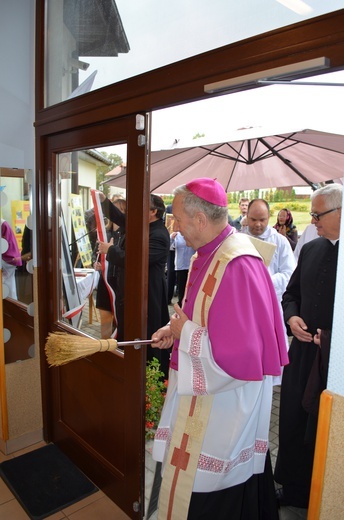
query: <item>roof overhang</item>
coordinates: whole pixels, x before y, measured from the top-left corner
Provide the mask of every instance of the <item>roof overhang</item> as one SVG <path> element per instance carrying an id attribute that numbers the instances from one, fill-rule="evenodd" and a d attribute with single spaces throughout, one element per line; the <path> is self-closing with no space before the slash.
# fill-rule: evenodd
<path id="1" fill-rule="evenodd" d="M 106 1 L 106 2 L 90 0 L 64 0 L 64 22 L 67 27 L 77 42 L 77 47 L 76 52 L 78 57 L 81 56 L 118 56 L 119 53 L 127 53 L 130 49 L 129 45 L 117 7 L 115 0 Z"/>

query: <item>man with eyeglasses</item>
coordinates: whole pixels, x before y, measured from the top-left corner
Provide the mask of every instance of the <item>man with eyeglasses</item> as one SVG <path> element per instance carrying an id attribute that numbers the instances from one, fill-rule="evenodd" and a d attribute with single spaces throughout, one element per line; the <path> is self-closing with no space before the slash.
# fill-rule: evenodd
<path id="1" fill-rule="evenodd" d="M 289 352 L 290 364 L 284 368 L 281 389 L 279 433 L 279 448 L 274 476 L 276 482 L 284 486 L 275 492 L 281 506 L 288 505 L 301 508 L 308 508 L 316 434 L 319 400 L 322 389 L 326 388 L 327 366 L 323 369 L 322 378 L 316 381 L 318 388 L 312 385 L 314 371 L 310 377 L 319 346 L 319 335 L 326 337 L 331 333 L 332 326 L 340 228 L 343 185 L 333 183 L 317 190 L 311 196 L 311 216 L 319 237 L 307 243 L 302 247 L 297 266 L 290 279 L 282 300 L 285 322 L 289 328 L 293 338 Z M 310 405 L 309 398 L 310 394 L 313 400 Z"/>

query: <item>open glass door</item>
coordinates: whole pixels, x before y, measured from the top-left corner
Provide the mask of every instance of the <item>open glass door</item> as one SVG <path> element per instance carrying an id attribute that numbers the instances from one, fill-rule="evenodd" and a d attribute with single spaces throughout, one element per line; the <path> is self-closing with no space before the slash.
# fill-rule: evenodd
<path id="1" fill-rule="evenodd" d="M 39 282 L 39 291 L 48 294 L 49 305 L 40 310 L 41 337 L 47 337 L 48 333 L 58 331 L 80 336 L 80 343 L 116 334 L 117 323 L 120 328 L 118 332 L 124 340 L 145 339 L 147 307 L 149 183 L 144 130 L 136 130 L 136 117 L 109 123 L 48 138 L 45 149 L 46 167 L 41 186 L 46 195 L 39 244 L 41 258 L 45 258 Z M 45 367 L 46 386 L 44 399 L 48 440 L 55 442 L 130 518 L 142 518 L 144 513 L 145 385 L 145 349 L 129 346 L 114 352 L 97 353 L 54 368 Z M 94 239 L 101 225 L 110 238 L 116 236 L 116 231 L 101 214 L 94 220 L 92 191 L 100 184 L 97 177 L 111 159 L 111 153 L 116 156 L 117 165 L 111 174 L 118 174 L 124 167 L 126 171 L 125 189 L 108 193 L 122 201 L 122 209 L 125 213 L 125 244 L 123 248 L 124 264 L 119 277 L 123 292 L 123 320 L 113 320 L 112 303 L 109 287 L 113 289 L 113 266 L 107 266 L 107 272 L 99 266 Z"/>
<path id="2" fill-rule="evenodd" d="M 2 302 L 1 320 L 3 320 L 4 334 L 4 357 L 5 363 L 14 363 L 33 358 L 35 354 L 33 331 L 34 301 L 33 280 L 33 265 L 34 247 L 33 243 L 34 227 L 33 221 L 32 186 L 33 182 L 32 171 L 28 169 L 8 168 L 0 167 L 0 179 L 1 245 L 2 293 Z"/>

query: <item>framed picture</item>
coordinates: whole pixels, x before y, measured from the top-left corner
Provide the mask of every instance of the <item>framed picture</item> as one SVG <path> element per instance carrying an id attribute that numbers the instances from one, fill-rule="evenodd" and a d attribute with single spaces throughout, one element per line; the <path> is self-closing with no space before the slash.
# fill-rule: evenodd
<path id="1" fill-rule="evenodd" d="M 66 226 L 64 217 L 62 212 L 61 217 L 62 243 L 61 253 L 62 277 L 62 284 L 64 308 L 62 312 L 65 319 L 68 319 L 72 326 L 76 328 L 80 327 L 82 314 L 81 309 L 77 312 L 81 305 L 81 301 L 78 290 L 69 246 Z M 73 309 L 75 309 L 75 313 L 72 313 Z"/>
<path id="2" fill-rule="evenodd" d="M 88 231 L 86 227 L 83 208 L 82 203 L 82 196 L 74 194 L 70 194 L 71 219 L 74 231 L 75 238 L 75 242 L 77 246 L 80 259 L 83 267 L 86 268 L 92 268 L 92 264 L 91 260 L 92 256 L 92 247 L 90 242 L 89 235 Z"/>
<path id="3" fill-rule="evenodd" d="M 173 226 L 174 228 L 174 218 L 173 214 L 166 213 L 165 218 L 165 224 L 170 234 L 174 231 Z"/>

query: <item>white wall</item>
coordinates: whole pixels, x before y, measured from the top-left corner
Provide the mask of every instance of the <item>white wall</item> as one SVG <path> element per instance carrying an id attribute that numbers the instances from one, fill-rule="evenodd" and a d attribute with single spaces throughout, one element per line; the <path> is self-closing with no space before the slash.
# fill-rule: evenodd
<path id="1" fill-rule="evenodd" d="M 344 217 L 342 212 L 340 239 L 339 246 L 336 288 L 333 324 L 330 359 L 329 367 L 328 384 L 329 390 L 342 396 L 344 396 L 344 380 L 343 376 L 344 360 L 344 336 L 343 327 L 344 305 L 344 293 L 343 289 L 344 285 L 344 242 L 343 238 L 344 234 Z"/>
<path id="2" fill-rule="evenodd" d="M 34 169 L 34 62 L 35 0 L 2 0 L 0 7 L 0 150 L 0 167 Z"/>
<path id="3" fill-rule="evenodd" d="M 78 164 L 79 170 L 79 175 L 78 182 L 79 186 L 88 187 L 92 189 L 96 189 L 96 172 L 97 164 L 83 160 L 79 155 L 79 160 Z"/>
<path id="4" fill-rule="evenodd" d="M 35 0 L 0 0 L 0 167 L 29 169 L 35 172 L 34 109 L 35 73 L 34 67 L 35 45 Z M 0 431 L 0 448 L 3 453 L 11 453 L 41 440 L 43 423 L 42 416 L 41 389 L 39 355 L 20 363 L 11 363 L 6 365 L 6 394 L 7 401 L 9 438 L 4 437 Z M 35 326 L 35 338 L 38 334 L 36 321 Z M 34 271 L 34 281 L 37 276 Z"/>

